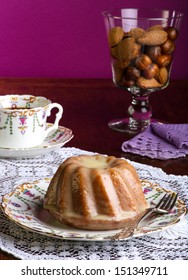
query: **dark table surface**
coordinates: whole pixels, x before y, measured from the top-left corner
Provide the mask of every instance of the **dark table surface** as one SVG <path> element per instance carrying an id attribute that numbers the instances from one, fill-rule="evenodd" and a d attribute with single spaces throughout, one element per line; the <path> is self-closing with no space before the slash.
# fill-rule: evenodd
<path id="1" fill-rule="evenodd" d="M 188 157 L 163 161 L 121 152 L 121 145 L 124 141 L 134 137 L 120 132 L 114 131 L 108 128 L 107 124 L 109 120 L 126 116 L 127 109 L 131 101 L 131 97 L 129 93 L 115 87 L 111 79 L 40 79 L 18 78 L 0 78 L 0 95 L 11 94 L 29 94 L 46 96 L 48 98 L 63 105 L 64 109 L 63 117 L 59 124 L 73 130 L 74 138 L 64 146 L 76 147 L 84 150 L 122 157 L 138 162 L 162 168 L 167 174 L 184 175 L 188 175 Z M 152 106 L 153 113 L 153 117 L 161 121 L 172 123 L 188 123 L 188 80 L 180 80 L 176 81 L 171 81 L 170 85 L 165 90 L 150 94 L 150 102 Z M 0 259 L 16 259 L 16 258 L 0 250 Z"/>

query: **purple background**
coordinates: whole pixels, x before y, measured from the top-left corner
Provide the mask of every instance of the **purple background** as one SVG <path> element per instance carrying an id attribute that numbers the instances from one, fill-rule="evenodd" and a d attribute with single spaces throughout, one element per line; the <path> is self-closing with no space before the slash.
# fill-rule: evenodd
<path id="1" fill-rule="evenodd" d="M 0 0 L 0 77 L 37 77 L 88 78 L 111 78 L 110 60 L 103 18 L 101 14 L 102 11 L 115 8 L 138 7 L 154 7 L 160 9 L 164 8 L 169 9 L 175 9 L 184 13 L 184 19 L 182 24 L 176 51 L 172 73 L 172 77 L 177 79 L 188 78 L 187 64 L 188 60 L 188 0 L 142 0 L 134 0 L 130 1 L 120 0 L 18 0 Z"/>

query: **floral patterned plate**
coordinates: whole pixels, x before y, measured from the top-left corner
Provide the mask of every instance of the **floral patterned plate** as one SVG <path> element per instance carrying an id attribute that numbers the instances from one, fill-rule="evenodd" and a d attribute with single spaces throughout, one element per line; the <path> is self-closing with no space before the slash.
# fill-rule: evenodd
<path id="1" fill-rule="evenodd" d="M 72 130 L 69 129 L 62 126 L 59 126 L 57 130 L 52 131 L 48 136 L 43 142 L 43 143 L 38 146 L 30 148 L 19 149 L 5 148 L 0 147 L 0 157 L 9 158 L 25 158 L 37 156 L 48 153 L 56 149 L 61 147 L 66 143 L 70 141 L 73 137 L 73 135 Z M 47 123 L 47 128 L 51 126 L 53 124 Z"/>
<path id="2" fill-rule="evenodd" d="M 66 226 L 55 220 L 43 207 L 43 199 L 51 179 L 50 177 L 32 182 L 27 182 L 18 186 L 11 192 L 3 196 L 2 205 L 1 205 L 4 212 L 8 218 L 26 229 L 45 235 L 63 239 L 89 241 L 99 241 L 110 240 L 120 230 L 98 231 L 81 230 Z M 172 211 L 168 214 L 159 215 L 150 220 L 136 231 L 134 236 L 139 236 L 150 233 L 163 230 L 176 223 L 186 214 L 186 207 L 183 201 L 178 199 L 175 206 Z M 147 200 L 152 204 L 156 204 L 165 192 L 171 192 L 162 188 L 158 185 L 145 180 L 142 181 L 143 190 Z"/>

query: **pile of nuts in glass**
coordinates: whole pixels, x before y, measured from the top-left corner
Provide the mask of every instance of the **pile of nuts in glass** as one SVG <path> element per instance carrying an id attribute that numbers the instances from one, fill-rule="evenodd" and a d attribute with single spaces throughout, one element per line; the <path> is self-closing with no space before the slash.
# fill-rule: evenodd
<path id="1" fill-rule="evenodd" d="M 138 87 L 142 89 L 157 88 L 163 88 L 168 81 L 170 68 L 175 47 L 175 41 L 178 35 L 177 29 L 173 27 L 164 28 L 160 25 L 156 25 L 145 30 L 141 28 L 132 28 L 129 32 L 125 32 L 121 27 L 114 27 L 110 29 L 108 36 L 108 40 L 110 48 L 110 52 L 113 62 L 112 67 L 114 80 L 117 86 L 128 88 L 131 87 Z"/>

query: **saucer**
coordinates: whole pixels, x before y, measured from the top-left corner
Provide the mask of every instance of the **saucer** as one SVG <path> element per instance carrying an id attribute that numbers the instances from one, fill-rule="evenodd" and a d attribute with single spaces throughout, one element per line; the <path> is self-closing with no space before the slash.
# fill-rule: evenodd
<path id="1" fill-rule="evenodd" d="M 52 131 L 45 139 L 42 144 L 39 145 L 35 147 L 19 149 L 8 148 L 4 148 L 0 147 L 0 157 L 3 158 L 24 158 L 33 157 L 45 154 L 60 148 L 68 142 L 73 138 L 73 135 L 72 130 L 62 126 L 59 126 L 57 130 Z M 47 128 L 51 126 L 53 124 L 47 123 Z"/>

